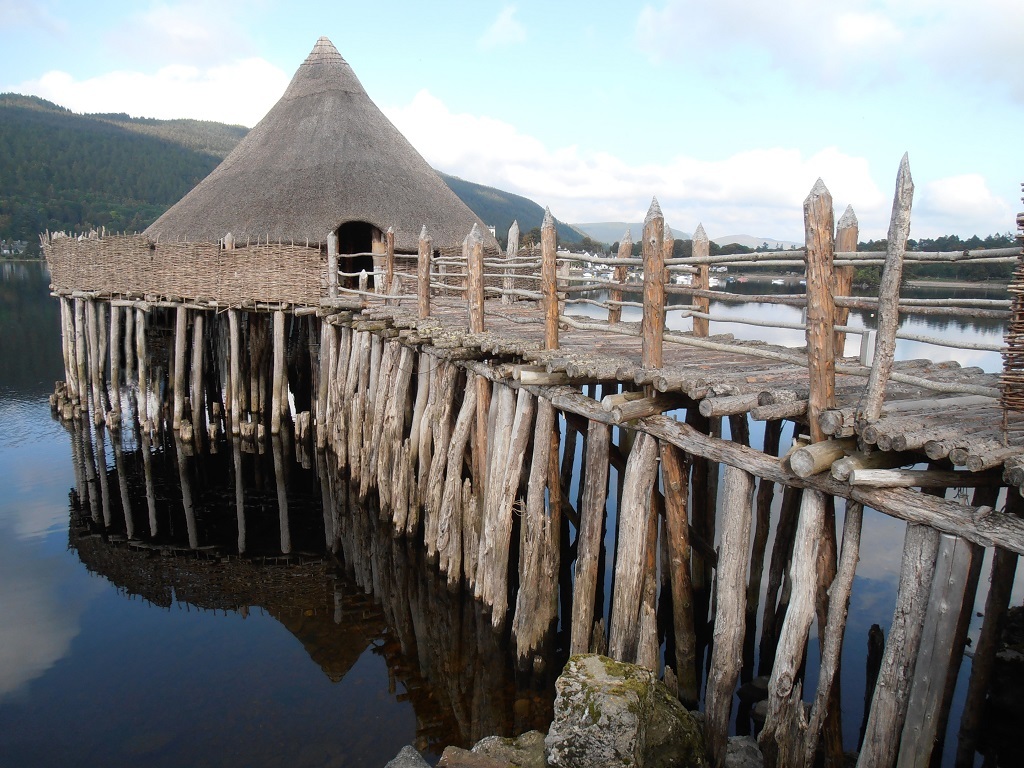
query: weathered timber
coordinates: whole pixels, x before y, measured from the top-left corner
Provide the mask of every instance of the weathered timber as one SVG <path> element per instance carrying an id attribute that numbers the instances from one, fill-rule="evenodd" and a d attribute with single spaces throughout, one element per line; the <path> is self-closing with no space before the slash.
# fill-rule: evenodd
<path id="1" fill-rule="evenodd" d="M 870 452 L 856 451 L 834 461 L 831 466 L 831 475 L 838 481 L 848 481 L 853 470 L 889 469 L 919 462 L 921 457 L 917 454 L 906 452 L 872 451 Z"/>
<path id="2" fill-rule="evenodd" d="M 817 491 L 804 491 L 794 541 L 791 571 L 792 585 L 789 604 L 780 634 L 769 683 L 768 712 L 764 728 L 758 738 L 768 766 L 788 766 L 801 764 L 804 755 L 807 721 L 802 701 L 802 684 L 799 679 L 799 671 L 806 648 L 809 629 L 814 618 L 817 581 L 816 561 L 824 524 L 825 496 Z"/>
<path id="3" fill-rule="evenodd" d="M 670 443 L 658 441 L 665 495 L 665 510 L 669 572 L 675 636 L 675 664 L 679 698 L 688 707 L 696 707 L 700 686 L 696 658 L 696 642 L 694 634 L 693 593 L 690 570 L 689 520 L 688 516 L 689 464 L 686 455 Z"/>
<path id="4" fill-rule="evenodd" d="M 909 690 L 917 662 L 925 616 L 929 600 L 939 539 L 938 531 L 923 525 L 907 524 L 897 602 L 872 702 L 862 747 L 858 759 L 858 766 L 892 766 L 895 762 L 908 705 Z"/>
<path id="5" fill-rule="evenodd" d="M 542 398 L 538 401 L 533 453 L 530 469 L 525 512 L 521 528 L 521 553 L 519 566 L 520 586 L 518 593 L 512 627 L 518 655 L 521 659 L 537 648 L 557 615 L 557 583 L 561 512 L 560 491 L 558 483 L 557 444 L 554 438 L 556 426 L 556 411 L 550 402 Z M 546 490 L 550 495 L 550 505 L 545 503 Z"/>
<path id="6" fill-rule="evenodd" d="M 465 453 L 476 412 L 477 388 L 471 379 L 467 385 L 449 444 L 446 448 L 447 454 L 447 464 L 438 525 L 437 547 L 440 567 L 447 576 L 449 585 L 457 585 L 462 576 L 462 511 L 461 507 L 463 479 L 462 468 Z"/>
<path id="7" fill-rule="evenodd" d="M 897 177 L 892 214 L 887 237 L 886 259 L 879 288 L 879 301 L 877 331 L 873 360 L 865 394 L 858 409 L 858 419 L 868 421 L 877 419 L 881 413 L 886 383 L 890 378 L 895 351 L 895 336 L 899 322 L 899 288 L 902 277 L 903 260 L 910 226 L 910 217 L 914 188 L 910 172 L 908 156 L 904 154 Z"/>
<path id="8" fill-rule="evenodd" d="M 717 575 L 716 604 L 713 643 L 707 692 L 706 716 L 707 720 L 707 743 L 710 759 L 715 766 L 724 766 L 732 699 L 739 675 L 744 631 L 745 598 L 754 478 L 743 470 L 727 466 L 723 474 L 724 487 L 722 497 L 723 518 Z"/>
<path id="9" fill-rule="evenodd" d="M 697 313 L 693 318 L 693 332 L 694 336 L 705 338 L 709 336 L 709 320 L 698 314 L 709 314 L 710 300 L 706 294 L 695 295 L 693 301 Z M 708 237 L 701 223 L 699 223 L 693 235 L 692 242 L 692 256 L 696 259 L 707 259 L 710 246 Z M 706 292 L 709 288 L 709 265 L 705 263 L 699 263 L 695 282 L 698 290 Z"/>
<path id="10" fill-rule="evenodd" d="M 844 253 L 855 252 L 857 248 L 859 229 L 859 223 L 852 207 L 848 205 L 836 226 L 835 248 L 836 252 Z M 850 296 L 855 268 L 852 264 L 834 267 L 834 280 L 833 297 L 846 297 Z M 834 325 L 841 327 L 847 324 L 849 313 L 849 307 L 841 306 L 836 302 Z M 844 332 L 835 330 L 834 351 L 840 357 L 844 356 L 846 337 Z"/>
<path id="11" fill-rule="evenodd" d="M 642 365 L 647 368 L 660 368 L 663 364 L 663 338 L 665 326 L 665 273 L 663 248 L 665 236 L 665 222 L 657 200 L 653 199 L 644 222 L 642 247 L 643 261 L 643 312 L 641 326 L 641 353 Z"/>
<path id="12" fill-rule="evenodd" d="M 173 385 L 173 414 L 172 429 L 177 432 L 181 426 L 184 410 L 186 371 L 186 358 L 188 309 L 183 306 L 178 306 L 176 312 L 176 320 L 174 340 L 174 351 L 173 364 L 174 368 Z"/>
<path id="13" fill-rule="evenodd" d="M 420 319 L 424 319 L 430 316 L 431 310 L 431 296 L 430 277 L 432 249 L 432 241 L 424 224 L 420 233 L 418 244 L 417 279 L 418 314 Z"/>
<path id="14" fill-rule="evenodd" d="M 609 293 L 608 324 L 620 323 L 622 311 L 621 303 L 623 299 L 621 285 L 625 282 L 627 274 L 627 265 L 621 262 L 614 267 L 612 279 L 614 284 Z M 620 260 L 631 257 L 632 251 L 632 241 L 630 232 L 628 228 L 620 242 L 617 257 Z"/>
<path id="15" fill-rule="evenodd" d="M 638 614 L 646 553 L 648 517 L 651 513 L 651 495 L 657 472 L 657 443 L 650 435 L 641 432 L 637 436 L 628 460 L 623 481 L 622 500 L 619 513 L 619 538 L 616 555 L 615 588 L 611 610 L 609 652 L 614 660 L 635 661 L 638 641 Z"/>
<path id="16" fill-rule="evenodd" d="M 859 556 L 863 511 L 862 504 L 854 502 L 846 506 L 842 544 L 842 553 L 838 565 L 835 578 L 829 589 L 828 619 L 826 623 L 818 685 L 807 728 L 803 759 L 803 764 L 809 766 L 814 765 L 819 737 L 829 714 L 838 716 L 839 712 L 830 712 L 830 703 L 835 703 L 837 698 L 832 694 L 833 686 L 838 684 L 839 665 L 846 625 L 846 621 L 853 581 Z"/>
<path id="17" fill-rule="evenodd" d="M 807 303 L 806 332 L 810 394 L 808 406 L 808 420 L 813 444 L 825 440 L 825 435 L 818 423 L 819 414 L 835 405 L 835 342 L 833 331 L 835 310 L 833 298 L 834 280 L 832 261 L 834 253 L 832 196 L 819 178 L 803 203 L 806 246 Z"/>
<path id="18" fill-rule="evenodd" d="M 508 560 L 514 510 L 528 444 L 534 431 L 534 418 L 537 408 L 537 401 L 527 390 L 519 390 L 509 443 L 508 460 L 503 469 L 497 489 L 497 503 L 495 509 L 488 513 L 493 516 L 493 530 L 486 540 L 487 549 L 481 549 L 481 561 L 490 564 L 490 572 L 485 583 L 477 582 L 477 592 L 484 602 L 492 606 L 492 626 L 503 626 L 508 605 Z M 481 548 L 486 542 L 482 537 Z"/>
<path id="19" fill-rule="evenodd" d="M 489 456 L 489 476 L 483 496 L 484 500 L 478 560 L 481 564 L 473 589 L 482 595 L 486 594 L 486 603 L 491 604 L 491 585 L 494 581 L 493 569 L 496 565 L 497 560 L 501 560 L 507 570 L 507 556 L 496 551 L 496 542 L 499 537 L 506 547 L 508 538 L 499 536 L 499 531 L 505 528 L 505 518 L 508 517 L 508 529 L 511 529 L 511 509 L 503 507 L 501 500 L 505 472 L 508 464 L 515 408 L 516 393 L 512 388 L 496 383 L 493 400 L 496 412 L 494 421 L 493 440 Z"/>
<path id="20" fill-rule="evenodd" d="M 847 452 L 856 449 L 856 438 L 843 438 L 815 442 L 799 448 L 788 455 L 789 468 L 799 477 L 806 478 L 824 471 L 830 468 L 834 462 L 844 457 Z"/>
<path id="21" fill-rule="evenodd" d="M 997 471 L 978 472 L 930 469 L 924 470 L 892 469 L 853 469 L 848 476 L 850 486 L 880 488 L 957 488 L 997 486 L 1002 483 L 1001 473 Z"/>
<path id="22" fill-rule="evenodd" d="M 545 213 L 541 229 L 541 245 L 542 255 L 541 278 L 541 290 L 543 301 L 545 322 L 544 343 L 544 349 L 551 350 L 559 348 L 558 331 L 557 269 L 556 256 L 556 232 L 554 219 L 549 209 L 545 209 Z"/>
<path id="23" fill-rule="evenodd" d="M 921 647 L 910 690 L 906 721 L 900 741 L 897 765 L 927 768 L 930 764 L 939 727 L 938 721 L 948 669 L 952 660 L 956 626 L 960 617 L 970 563 L 970 543 L 948 535 L 941 535 L 932 584 L 932 593 L 922 635 Z"/>
<path id="24" fill-rule="evenodd" d="M 985 701 L 989 691 L 995 656 L 1010 599 L 1017 566 L 1018 555 L 997 547 L 993 554 L 989 589 L 984 610 L 984 619 L 974 652 L 971 673 L 958 735 L 958 741 L 955 764 L 959 768 L 964 768 L 975 765 L 975 754 L 979 728 L 985 712 Z M 1019 514 L 1020 503 L 1011 493 L 1007 500 Z"/>
<path id="25" fill-rule="evenodd" d="M 572 616 L 570 653 L 587 653 L 590 649 L 591 632 L 594 625 L 594 603 L 597 592 L 597 572 L 601 549 L 601 535 L 604 528 L 605 510 L 608 494 L 608 451 L 611 438 L 611 427 L 592 420 L 587 427 L 586 463 L 583 502 L 580 507 L 580 530 L 572 600 Z"/>

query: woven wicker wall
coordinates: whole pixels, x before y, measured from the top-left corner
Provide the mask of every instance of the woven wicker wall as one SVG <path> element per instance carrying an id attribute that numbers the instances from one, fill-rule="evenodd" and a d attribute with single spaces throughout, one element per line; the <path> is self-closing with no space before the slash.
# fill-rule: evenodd
<path id="1" fill-rule="evenodd" d="M 43 246 L 55 291 L 97 291 L 103 294 L 148 296 L 179 300 L 206 300 L 229 305 L 257 302 L 303 304 L 317 304 L 326 291 L 326 258 L 318 248 L 286 244 L 260 244 L 224 250 L 216 243 L 155 243 L 140 235 L 78 238 L 51 236 Z"/>
<path id="2" fill-rule="evenodd" d="M 1024 250 L 1020 255 L 1008 290 L 1012 298 L 1011 318 L 1005 336 L 1004 367 L 1002 375 L 1002 402 L 1004 410 L 1024 411 Z M 1017 239 L 1024 247 L 1024 211 L 1017 216 L 1018 232 Z"/>

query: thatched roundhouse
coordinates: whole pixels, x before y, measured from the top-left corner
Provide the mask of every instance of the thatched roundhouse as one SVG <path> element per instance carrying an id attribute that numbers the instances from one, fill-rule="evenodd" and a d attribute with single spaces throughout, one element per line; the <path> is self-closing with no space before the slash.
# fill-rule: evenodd
<path id="1" fill-rule="evenodd" d="M 202 239 L 216 241 L 231 231 L 237 242 L 262 237 L 272 240 L 324 242 L 329 232 L 339 232 L 340 252 L 370 251 L 371 238 L 394 226 L 396 251 L 415 252 L 421 227 L 425 225 L 437 248 L 458 247 L 476 222 L 486 234 L 484 224 L 456 195 L 371 100 L 351 68 L 328 39 L 322 36 L 299 68 L 281 99 L 213 172 L 145 231 L 147 235 L 164 239 Z"/>
<path id="2" fill-rule="evenodd" d="M 214 171 L 139 236 L 72 238 L 49 234 L 43 241 L 55 291 L 63 295 L 90 291 L 95 297 L 140 297 L 199 301 L 217 306 L 280 303 L 315 305 L 328 294 L 328 243 L 335 238 L 343 274 L 374 267 L 369 255 L 346 259 L 345 254 L 383 253 L 386 230 L 393 229 L 396 253 L 416 253 L 421 230 L 425 225 L 436 253 L 459 254 L 474 224 L 480 229 L 486 251 L 496 254 L 500 247 L 485 225 L 455 194 L 370 99 L 352 69 L 326 37 L 321 37 L 295 74 L 284 95 Z"/>

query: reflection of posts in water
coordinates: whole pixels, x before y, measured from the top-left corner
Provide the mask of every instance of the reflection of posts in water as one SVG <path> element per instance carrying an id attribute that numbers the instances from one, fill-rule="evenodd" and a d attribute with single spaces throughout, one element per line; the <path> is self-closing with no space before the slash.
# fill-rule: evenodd
<path id="1" fill-rule="evenodd" d="M 231 442 L 232 446 L 235 489 L 235 500 L 238 536 L 237 543 L 239 555 L 246 551 L 246 525 L 244 503 L 244 484 L 242 471 L 241 443 L 239 437 L 234 437 Z"/>
<path id="2" fill-rule="evenodd" d="M 140 431 L 141 437 L 140 441 L 144 470 L 145 483 L 150 531 L 150 536 L 155 537 L 158 532 L 158 525 L 156 511 L 156 500 L 154 487 L 150 435 L 148 429 L 144 424 Z M 140 403 L 144 400 L 140 397 Z"/>
<path id="3" fill-rule="evenodd" d="M 102 519 L 100 508 L 100 493 L 97 481 L 97 469 L 95 452 L 93 447 L 92 430 L 87 425 L 83 425 L 80 431 L 80 438 L 82 442 L 82 455 L 85 469 L 86 483 L 88 490 L 87 496 L 92 518 L 98 524 Z"/>
<path id="4" fill-rule="evenodd" d="M 103 520 L 106 527 L 110 527 L 112 518 L 108 480 L 106 468 L 106 452 L 105 431 L 102 422 L 95 424 L 95 445 L 96 469 L 98 474 L 102 507 Z"/>
<path id="5" fill-rule="evenodd" d="M 336 534 L 336 522 L 335 518 L 336 512 L 331 491 L 331 484 L 327 472 L 327 459 L 324 451 L 318 450 L 314 452 L 316 457 L 316 471 L 319 481 L 321 493 L 324 527 L 325 543 L 327 550 L 333 550 Z"/>
<path id="6" fill-rule="evenodd" d="M 185 453 L 183 443 L 176 432 L 174 438 L 182 497 L 190 548 L 197 549 L 199 545 L 191 483 L 188 470 L 188 458 Z"/>
<path id="7" fill-rule="evenodd" d="M 119 434 L 112 434 L 112 442 L 114 454 L 115 469 L 118 477 L 119 488 L 126 529 L 126 534 L 129 540 L 134 539 L 135 535 L 131 504 L 129 496 L 128 482 L 125 467 L 122 444 Z"/>
<path id="8" fill-rule="evenodd" d="M 69 434 L 73 466 L 76 484 L 76 490 L 80 504 L 88 505 L 89 491 L 86 478 L 80 432 L 80 424 L 77 420 L 65 423 Z"/>
<path id="9" fill-rule="evenodd" d="M 291 542 L 289 524 L 286 482 L 286 476 L 283 456 L 284 452 L 281 439 L 276 435 L 272 440 L 273 455 L 276 485 L 278 498 L 280 529 L 281 547 L 281 552 L 288 555 L 291 551 Z"/>

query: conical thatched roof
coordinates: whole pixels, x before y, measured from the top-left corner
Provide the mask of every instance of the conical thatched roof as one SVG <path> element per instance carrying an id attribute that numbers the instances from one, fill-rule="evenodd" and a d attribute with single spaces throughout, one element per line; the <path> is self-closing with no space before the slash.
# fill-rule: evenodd
<path id="1" fill-rule="evenodd" d="M 328 234 L 347 221 L 365 221 L 383 231 L 395 227 L 397 251 L 416 251 L 420 229 L 425 224 L 436 248 L 458 247 L 477 222 L 492 245 L 496 246 L 482 222 L 451 190 L 370 99 L 352 69 L 328 39 L 322 36 L 299 68 L 281 99 L 212 173 L 147 229 L 146 234 L 163 238 L 217 241 L 230 231 L 237 241 L 256 237 L 285 241 L 325 242 Z"/>

